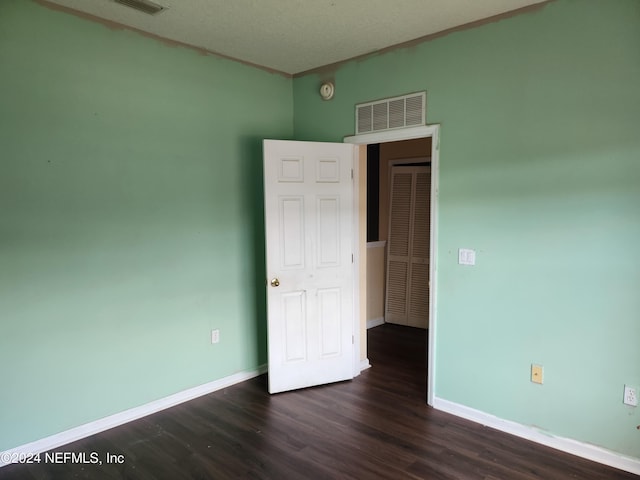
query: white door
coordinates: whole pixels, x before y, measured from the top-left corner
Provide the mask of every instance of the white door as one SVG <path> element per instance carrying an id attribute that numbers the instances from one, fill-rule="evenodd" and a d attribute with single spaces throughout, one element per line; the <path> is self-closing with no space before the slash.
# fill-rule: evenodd
<path id="1" fill-rule="evenodd" d="M 349 144 L 264 140 L 264 164 L 268 324 L 268 362 L 269 392 L 274 393 L 349 379 L 354 377 L 354 357 L 353 330 L 354 326 L 353 207 L 353 183 L 352 172 L 355 146 Z"/>

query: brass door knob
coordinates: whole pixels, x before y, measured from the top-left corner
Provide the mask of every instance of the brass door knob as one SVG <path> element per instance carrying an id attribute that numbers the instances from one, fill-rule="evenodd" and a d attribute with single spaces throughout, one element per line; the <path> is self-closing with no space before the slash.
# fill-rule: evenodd
<path id="1" fill-rule="evenodd" d="M 277 278 L 273 278 L 270 283 L 272 287 L 278 287 L 280 284 L 279 279 Z"/>

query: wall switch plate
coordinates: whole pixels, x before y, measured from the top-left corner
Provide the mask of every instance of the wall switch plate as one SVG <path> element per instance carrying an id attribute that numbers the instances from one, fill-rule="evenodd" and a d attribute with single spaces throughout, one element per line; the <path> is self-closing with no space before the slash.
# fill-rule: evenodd
<path id="1" fill-rule="evenodd" d="M 466 249 L 460 248 L 458 254 L 458 263 L 461 265 L 475 265 L 476 251 L 471 249 Z"/>
<path id="2" fill-rule="evenodd" d="M 531 366 L 531 382 L 539 384 L 543 384 L 543 366 L 539 365 L 533 364 Z"/>
<path id="3" fill-rule="evenodd" d="M 219 329 L 215 329 L 211 331 L 211 342 L 212 344 L 216 344 L 219 343 L 220 339 L 220 333 Z"/>
<path id="4" fill-rule="evenodd" d="M 637 393 L 638 393 L 636 388 L 631 386 L 625 385 L 624 388 L 624 392 L 623 403 L 627 405 L 634 406 L 638 406 L 638 398 Z"/>

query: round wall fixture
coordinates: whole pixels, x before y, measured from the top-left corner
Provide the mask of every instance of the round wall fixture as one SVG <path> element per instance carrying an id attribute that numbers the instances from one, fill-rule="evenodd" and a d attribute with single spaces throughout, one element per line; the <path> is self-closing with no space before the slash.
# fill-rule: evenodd
<path id="1" fill-rule="evenodd" d="M 323 100 L 329 100 L 333 98 L 335 89 L 334 84 L 331 82 L 323 82 L 320 88 L 320 94 Z"/>

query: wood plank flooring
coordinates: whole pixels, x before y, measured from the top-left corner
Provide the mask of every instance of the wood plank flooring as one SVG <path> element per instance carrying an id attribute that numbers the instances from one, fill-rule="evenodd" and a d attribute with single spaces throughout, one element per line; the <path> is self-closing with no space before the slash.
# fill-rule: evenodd
<path id="1" fill-rule="evenodd" d="M 271 396 L 266 393 L 266 377 L 262 376 L 57 449 L 61 452 L 96 453 L 104 463 L 106 453 L 123 455 L 124 463 L 11 465 L 0 469 L 1 479 L 320 479 L 444 479 L 525 480 L 540 479 L 621 480 L 639 477 L 553 450 L 426 407 L 426 343 L 424 331 L 388 324 L 369 330 L 369 358 L 373 367 L 352 381 Z"/>

